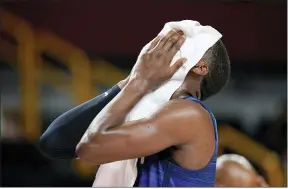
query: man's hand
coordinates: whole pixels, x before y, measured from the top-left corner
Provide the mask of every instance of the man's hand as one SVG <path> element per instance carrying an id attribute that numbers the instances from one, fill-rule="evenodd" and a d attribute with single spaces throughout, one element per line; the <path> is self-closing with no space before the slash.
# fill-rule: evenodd
<path id="1" fill-rule="evenodd" d="M 171 78 L 174 74 L 183 64 L 187 60 L 184 58 L 177 60 L 171 67 L 170 64 L 173 58 L 183 44 L 185 40 L 185 36 L 184 36 L 182 31 L 177 31 L 173 29 L 166 35 L 162 38 L 159 36 L 154 39 L 150 47 L 142 56 L 135 65 L 132 71 L 131 75 L 130 80 L 135 80 L 139 81 L 141 86 L 140 90 L 148 91 L 152 90 L 156 88 L 164 82 Z"/>

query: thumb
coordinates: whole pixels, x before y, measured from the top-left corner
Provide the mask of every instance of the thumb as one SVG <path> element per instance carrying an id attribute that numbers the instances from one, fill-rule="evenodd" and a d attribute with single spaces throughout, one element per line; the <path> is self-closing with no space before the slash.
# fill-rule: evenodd
<path id="1" fill-rule="evenodd" d="M 175 72 L 176 74 L 176 72 L 179 68 L 183 66 L 183 64 L 188 60 L 185 58 L 181 58 L 177 60 L 170 68 L 170 73 L 172 77 Z"/>

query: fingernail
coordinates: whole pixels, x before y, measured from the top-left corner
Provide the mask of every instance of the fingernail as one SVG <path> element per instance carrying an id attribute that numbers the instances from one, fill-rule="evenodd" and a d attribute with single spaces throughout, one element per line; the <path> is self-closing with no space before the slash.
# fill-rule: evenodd
<path id="1" fill-rule="evenodd" d="M 187 58 L 184 58 L 183 61 L 184 64 L 187 60 Z"/>
<path id="2" fill-rule="evenodd" d="M 185 33 L 181 30 L 180 30 L 177 32 L 181 35 L 183 35 Z"/>
<path id="3" fill-rule="evenodd" d="M 158 37 L 162 38 L 164 36 L 163 32 L 162 34 L 159 34 Z"/>

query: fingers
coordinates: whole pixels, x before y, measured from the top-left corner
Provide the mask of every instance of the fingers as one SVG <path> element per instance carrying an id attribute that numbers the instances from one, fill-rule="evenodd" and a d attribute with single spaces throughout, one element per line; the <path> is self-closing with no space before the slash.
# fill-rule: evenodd
<path id="1" fill-rule="evenodd" d="M 171 36 L 163 47 L 162 50 L 167 52 L 168 51 L 172 48 L 172 47 L 178 40 L 180 36 L 178 33 L 176 33 Z"/>
<path id="2" fill-rule="evenodd" d="M 177 43 L 174 43 L 171 49 L 169 55 L 170 53 L 170 56 L 174 57 L 175 55 L 180 49 L 184 43 L 186 38 L 185 37 L 184 35 L 181 35 L 177 41 L 175 42 Z"/>
<path id="3" fill-rule="evenodd" d="M 147 50 L 147 52 L 148 52 L 153 49 L 155 48 L 155 47 L 158 43 L 161 38 L 161 36 L 157 36 L 157 37 L 153 39 L 150 46 Z"/>
<path id="4" fill-rule="evenodd" d="M 173 76 L 180 67 L 182 67 L 182 65 L 188 60 L 185 58 L 180 58 L 182 59 L 178 59 L 170 68 L 170 76 Z"/>
<path id="5" fill-rule="evenodd" d="M 173 29 L 169 31 L 160 41 L 156 47 L 155 50 L 159 50 L 163 48 L 163 47 L 172 36 L 178 32 L 174 29 Z"/>
<path id="6" fill-rule="evenodd" d="M 147 51 L 147 52 L 152 50 L 166 52 L 170 51 L 172 48 L 172 56 L 174 56 L 183 44 L 185 40 L 185 37 L 183 31 L 179 30 L 172 29 L 163 37 L 162 38 L 159 36 L 157 37 L 153 40 L 151 45 Z"/>
<path id="7" fill-rule="evenodd" d="M 182 35 L 184 35 L 183 31 L 179 30 L 171 36 L 166 43 L 163 48 L 164 51 L 169 51 L 172 47 L 179 39 Z"/>

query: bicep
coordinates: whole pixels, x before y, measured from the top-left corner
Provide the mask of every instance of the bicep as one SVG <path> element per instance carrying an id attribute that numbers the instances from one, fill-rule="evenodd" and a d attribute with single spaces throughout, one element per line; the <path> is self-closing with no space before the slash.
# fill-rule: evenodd
<path id="1" fill-rule="evenodd" d="M 110 129 L 105 132 L 101 133 L 95 138 L 95 142 L 90 147 L 89 152 L 89 157 L 98 157 L 92 160 L 86 159 L 90 162 L 101 163 L 99 164 L 115 161 L 134 158 L 142 157 L 150 155 L 158 152 L 168 147 L 173 145 L 173 138 L 171 138 L 169 133 L 167 130 L 163 130 L 158 120 L 152 119 L 143 119 L 141 120 L 133 121 L 125 123 L 121 126 Z M 85 157 L 81 159 L 85 159 Z"/>

